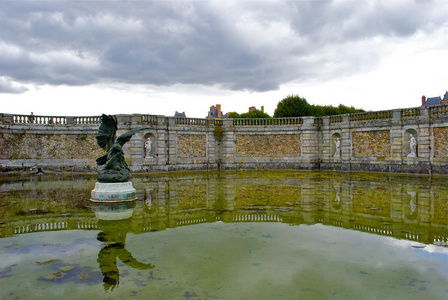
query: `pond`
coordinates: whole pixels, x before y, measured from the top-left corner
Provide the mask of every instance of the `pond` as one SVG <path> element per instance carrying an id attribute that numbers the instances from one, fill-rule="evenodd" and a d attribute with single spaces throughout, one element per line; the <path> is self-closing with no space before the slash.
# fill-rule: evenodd
<path id="1" fill-rule="evenodd" d="M 0 299 L 44 299 L 60 297 L 67 299 L 313 299 L 448 299 L 448 177 L 325 172 L 268 171 L 264 172 L 211 172 L 135 175 L 132 179 L 139 200 L 110 206 L 94 204 L 88 201 L 97 176 L 80 175 L 2 176 L 0 189 Z"/>

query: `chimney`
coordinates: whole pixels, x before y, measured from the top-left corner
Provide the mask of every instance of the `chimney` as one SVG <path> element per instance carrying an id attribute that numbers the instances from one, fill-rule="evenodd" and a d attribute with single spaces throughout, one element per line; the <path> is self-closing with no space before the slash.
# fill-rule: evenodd
<path id="1" fill-rule="evenodd" d="M 261 106 L 261 112 L 265 113 L 264 112 L 264 106 Z"/>
<path id="2" fill-rule="evenodd" d="M 218 113 L 218 118 L 221 118 L 222 114 L 221 116 L 221 106 L 222 105 L 218 104 L 216 106 Z"/>
<path id="3" fill-rule="evenodd" d="M 426 102 L 426 97 L 424 96 L 422 96 L 422 106 L 424 106 Z"/>

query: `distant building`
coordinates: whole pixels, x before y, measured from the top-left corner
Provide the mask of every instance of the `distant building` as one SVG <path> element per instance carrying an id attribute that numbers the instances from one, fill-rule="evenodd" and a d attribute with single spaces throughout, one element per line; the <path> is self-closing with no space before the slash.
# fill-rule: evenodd
<path id="1" fill-rule="evenodd" d="M 444 97 L 440 103 L 441 104 L 448 104 L 448 92 L 447 90 L 444 96 Z"/>
<path id="2" fill-rule="evenodd" d="M 176 110 L 174 117 L 177 118 L 186 118 L 186 116 L 185 112 L 180 113 L 177 111 Z"/>
<path id="3" fill-rule="evenodd" d="M 448 90 L 445 94 L 443 100 L 440 96 L 436 97 L 431 97 L 427 98 L 424 96 L 422 96 L 422 106 L 431 106 L 444 104 L 448 104 Z"/>
<path id="4" fill-rule="evenodd" d="M 221 110 L 221 106 L 220 104 L 216 104 L 216 106 L 214 105 L 210 107 L 210 112 L 209 110 L 207 118 L 227 118 L 227 117 L 229 113 L 225 114 L 223 114 Z"/>
<path id="5" fill-rule="evenodd" d="M 257 110 L 255 106 L 251 106 L 250 108 L 249 106 L 249 112 L 256 110 Z M 264 106 L 261 106 L 261 107 L 260 111 L 264 113 Z"/>

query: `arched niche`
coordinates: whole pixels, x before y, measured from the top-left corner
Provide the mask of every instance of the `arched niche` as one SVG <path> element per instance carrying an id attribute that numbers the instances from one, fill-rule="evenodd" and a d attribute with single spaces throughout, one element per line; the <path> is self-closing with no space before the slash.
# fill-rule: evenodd
<path id="1" fill-rule="evenodd" d="M 418 131 L 412 128 L 410 128 L 404 131 L 403 137 L 402 156 L 407 157 L 418 157 Z"/>
<path id="2" fill-rule="evenodd" d="M 151 159 L 155 157 L 156 152 L 155 150 L 156 148 L 155 141 L 156 143 L 154 134 L 150 133 L 146 133 L 144 136 L 143 143 L 143 154 L 144 158 L 148 158 Z"/>
<path id="3" fill-rule="evenodd" d="M 342 140 L 341 136 L 339 133 L 336 133 L 332 134 L 330 142 L 330 156 L 332 157 L 336 157 L 336 158 L 341 156 L 341 152 Z"/>

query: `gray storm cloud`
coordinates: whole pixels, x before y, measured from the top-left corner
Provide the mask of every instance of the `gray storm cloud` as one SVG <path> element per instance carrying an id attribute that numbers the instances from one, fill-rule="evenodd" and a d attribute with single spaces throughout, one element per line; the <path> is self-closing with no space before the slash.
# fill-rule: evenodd
<path id="1" fill-rule="evenodd" d="M 448 23 L 441 1 L 236 1 L 1 1 L 0 27 L 0 93 L 25 93 L 24 84 L 81 86 L 100 83 L 146 84 L 164 86 L 183 84 L 215 85 L 231 90 L 266 91 L 278 89 L 280 85 L 295 80 L 348 75 L 373 67 L 387 49 L 379 40 L 391 41 L 410 38 L 417 33 L 430 32 Z"/>

